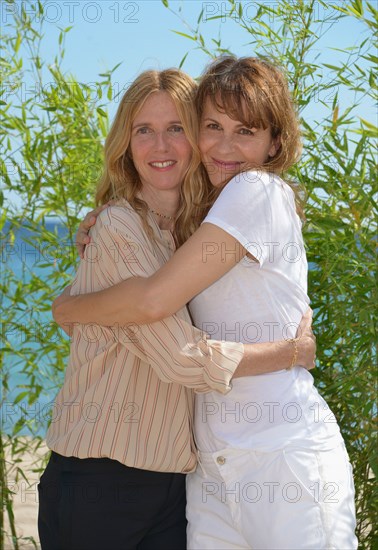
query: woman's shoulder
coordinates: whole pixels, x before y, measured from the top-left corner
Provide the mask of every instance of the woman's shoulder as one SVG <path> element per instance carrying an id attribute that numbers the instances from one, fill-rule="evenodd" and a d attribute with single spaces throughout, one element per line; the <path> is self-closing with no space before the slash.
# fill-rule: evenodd
<path id="1" fill-rule="evenodd" d="M 256 170 L 250 170 L 243 172 L 239 173 L 240 180 L 246 183 L 246 184 L 251 183 L 259 183 L 265 186 L 277 185 L 281 186 L 285 183 L 279 175 L 273 172 L 266 171 L 262 170 Z"/>
<path id="2" fill-rule="evenodd" d="M 248 171 L 241 172 L 235 175 L 225 186 L 222 192 L 238 187 L 239 189 L 243 189 L 247 192 L 253 192 L 264 187 L 268 188 L 272 186 L 281 186 L 286 183 L 277 174 L 260 170 L 246 170 Z"/>
<path id="3" fill-rule="evenodd" d="M 103 225 L 113 225 L 115 224 L 136 226 L 141 225 L 141 219 L 139 215 L 126 199 L 122 199 L 110 205 L 101 212 L 98 218 L 98 220 L 102 222 Z"/>
<path id="4" fill-rule="evenodd" d="M 99 231 L 103 228 L 109 228 L 128 235 L 136 236 L 137 235 L 142 236 L 144 232 L 142 221 L 139 215 L 125 199 L 122 199 L 104 209 L 98 216 L 94 228 Z"/>
<path id="5" fill-rule="evenodd" d="M 286 196 L 294 197 L 294 193 L 291 186 L 276 173 L 258 170 L 250 170 L 240 174 L 239 183 L 243 183 L 245 192 L 247 196 L 253 196 L 262 193 L 270 202 L 276 199 L 280 201 Z M 234 185 L 237 185 L 237 180 Z"/>
<path id="6" fill-rule="evenodd" d="M 235 175 L 224 187 L 217 198 L 216 203 L 221 204 L 225 201 L 235 203 L 247 203 L 258 200 L 260 203 L 264 198 L 268 200 L 274 189 L 277 189 L 285 185 L 283 181 L 278 175 L 260 170 L 249 170 Z"/>

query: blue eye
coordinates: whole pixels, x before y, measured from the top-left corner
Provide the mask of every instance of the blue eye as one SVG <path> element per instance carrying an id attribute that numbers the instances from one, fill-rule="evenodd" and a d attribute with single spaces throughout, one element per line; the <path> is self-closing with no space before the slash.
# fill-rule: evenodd
<path id="1" fill-rule="evenodd" d="M 141 134 L 143 135 L 151 132 L 150 128 L 146 127 L 141 127 L 136 130 L 136 134 Z"/>
<path id="2" fill-rule="evenodd" d="M 183 127 L 178 125 L 173 125 L 175 126 L 170 127 L 168 131 L 175 133 L 184 133 L 184 131 Z"/>

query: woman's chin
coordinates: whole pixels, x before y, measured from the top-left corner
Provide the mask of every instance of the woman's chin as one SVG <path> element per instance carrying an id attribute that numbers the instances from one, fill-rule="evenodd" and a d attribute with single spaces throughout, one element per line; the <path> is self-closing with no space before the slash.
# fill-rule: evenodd
<path id="1" fill-rule="evenodd" d="M 222 187 L 230 180 L 232 176 L 226 177 L 220 175 L 214 174 L 210 175 L 209 176 L 210 182 L 212 186 L 216 188 L 220 188 Z"/>

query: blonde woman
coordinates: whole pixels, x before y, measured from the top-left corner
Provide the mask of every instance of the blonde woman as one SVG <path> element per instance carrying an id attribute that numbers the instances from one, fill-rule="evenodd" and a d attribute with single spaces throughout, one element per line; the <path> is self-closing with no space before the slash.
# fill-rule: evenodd
<path id="1" fill-rule="evenodd" d="M 298 348 L 291 342 L 284 341 L 252 345 L 209 340 L 205 333 L 192 326 L 185 307 L 160 322 L 142 326 L 109 323 L 107 327 L 96 324 L 95 315 L 84 324 L 74 323 L 70 357 L 63 386 L 56 399 L 47 439 L 52 455 L 39 487 L 40 495 L 39 527 L 42 549 L 91 550 L 110 548 L 178 550 L 186 547 L 185 490 L 185 474 L 196 469 L 197 457 L 192 435 L 193 415 L 193 391 L 227 393 L 236 377 L 277 370 L 291 365 L 294 354 L 299 353 L 299 361 L 310 368 L 313 364 L 314 344 L 310 329 L 306 330 Z M 199 161 L 195 110 L 193 101 L 196 85 L 192 79 L 177 69 L 159 72 L 149 71 L 138 77 L 125 94 L 106 142 L 104 175 L 98 187 L 97 200 L 103 203 L 112 198 L 119 202 L 100 214 L 71 289 L 72 296 L 108 289 L 123 280 L 152 275 L 168 261 L 177 245 L 186 240 L 198 224 L 201 216 L 201 202 L 207 202 L 207 190 L 196 172 Z"/>

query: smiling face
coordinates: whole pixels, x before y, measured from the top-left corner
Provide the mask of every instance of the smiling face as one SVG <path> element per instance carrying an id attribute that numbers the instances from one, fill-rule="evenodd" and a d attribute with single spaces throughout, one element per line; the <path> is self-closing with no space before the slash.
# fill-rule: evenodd
<path id="1" fill-rule="evenodd" d="M 187 139 L 175 105 L 169 94 L 163 90 L 151 94 L 147 99 L 133 121 L 130 144 L 130 149 L 133 162 L 142 182 L 143 191 L 163 191 L 174 190 L 179 191 L 192 156 L 192 149 Z"/>
<path id="2" fill-rule="evenodd" d="M 280 143 L 279 137 L 272 139 L 270 126 L 266 129 L 260 128 L 248 128 L 240 121 L 231 118 L 223 112 L 219 111 L 207 97 L 203 110 L 200 127 L 199 146 L 203 163 L 208 173 L 212 186 L 219 187 L 232 177 L 246 169 L 258 168 L 264 165 L 268 159 L 276 154 Z"/>

